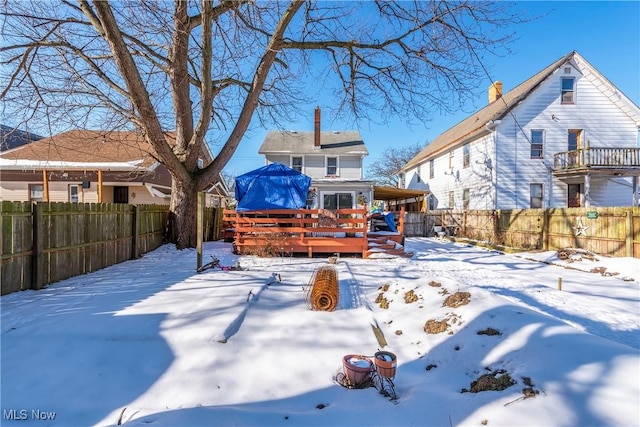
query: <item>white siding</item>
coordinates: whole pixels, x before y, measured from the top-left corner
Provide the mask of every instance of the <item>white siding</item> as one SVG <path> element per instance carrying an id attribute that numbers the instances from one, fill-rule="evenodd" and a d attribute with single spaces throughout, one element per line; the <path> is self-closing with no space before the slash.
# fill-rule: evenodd
<path id="1" fill-rule="evenodd" d="M 429 160 L 407 171 L 405 176 L 406 180 L 405 187 L 413 189 L 423 189 L 428 190 L 433 194 L 432 198 L 435 202 L 435 208 L 447 208 L 462 209 L 464 189 L 470 189 L 469 209 L 493 209 L 494 205 L 493 177 L 494 151 L 494 144 L 492 136 L 488 136 L 470 143 L 470 163 L 468 167 L 464 167 L 463 152 L 463 146 L 455 147 L 453 157 L 453 168 L 449 169 L 449 150 L 434 159 L 434 170 L 433 179 L 430 178 L 430 169 Z M 454 194 L 454 206 L 449 206 L 449 194 L 452 190 Z M 420 182 L 417 181 L 420 175 Z"/>
<path id="2" fill-rule="evenodd" d="M 303 173 L 314 179 L 324 179 L 326 176 L 326 157 L 338 157 L 338 178 L 347 180 L 362 179 L 362 161 L 361 156 L 347 156 L 343 155 L 339 156 L 323 155 L 305 155 L 303 161 Z M 267 156 L 267 161 L 272 163 L 277 162 L 290 167 L 291 154 L 285 155 L 271 155 Z"/>
<path id="3" fill-rule="evenodd" d="M 325 157 L 320 155 L 315 155 L 311 156 L 307 155 L 304 160 L 305 164 L 305 174 L 314 179 L 321 179 L 325 177 Z"/>
<path id="4" fill-rule="evenodd" d="M 347 179 L 351 180 L 358 179 L 362 179 L 361 156 L 339 156 L 338 162 L 339 168 L 339 175 L 341 179 Z"/>
<path id="5" fill-rule="evenodd" d="M 591 201 L 592 206 L 608 206 L 613 207 L 628 206 L 632 205 L 632 183 L 630 178 L 609 178 L 596 181 L 592 179 L 591 184 Z"/>
<path id="6" fill-rule="evenodd" d="M 597 88 L 592 81 L 573 69 L 571 74 L 564 74 L 564 66 L 558 72 L 547 80 L 521 104 L 512 110 L 513 115 L 506 115 L 498 127 L 497 158 L 497 204 L 501 209 L 522 208 L 529 208 L 529 184 L 539 182 L 544 184 L 545 195 L 544 200 L 550 202 L 544 207 L 566 207 L 566 184 L 559 182 L 552 183 L 551 169 L 553 165 L 553 155 L 567 150 L 568 130 L 573 129 L 582 129 L 582 143 L 589 142 L 591 147 L 636 147 L 638 130 L 636 123 Z M 603 185 L 604 181 L 591 181 L 592 206 L 616 206 L 621 197 L 631 200 L 630 189 L 628 196 L 609 192 L 597 186 Z M 562 105 L 560 101 L 561 77 L 570 75 L 576 78 L 575 104 Z M 544 147 L 544 159 L 530 159 L 530 138 L 532 129 L 543 129 L 545 134 Z M 592 197 L 596 194 L 602 195 L 596 200 Z"/>
<path id="7" fill-rule="evenodd" d="M 639 111 L 625 101 L 615 88 L 601 79 L 585 65 L 580 65 L 579 69 L 572 66 L 570 74 L 565 74 L 566 65 L 561 67 L 522 102 L 503 117 L 492 133 L 471 143 L 471 163 L 468 168 L 463 168 L 463 148 L 458 146 L 454 148 L 453 168 L 450 172 L 448 151 L 440 154 L 435 160 L 435 174 L 433 179 L 429 179 L 429 161 L 407 171 L 405 175 L 405 188 L 428 189 L 433 193 L 437 208 L 462 208 L 462 193 L 465 188 L 470 190 L 469 209 L 509 209 L 530 207 L 530 183 L 543 183 L 543 207 L 567 207 L 567 184 L 552 176 L 554 154 L 568 150 L 568 130 L 582 129 L 582 142 L 593 147 L 637 147 L 639 143 L 637 116 Z M 626 206 L 632 203 L 631 185 L 625 185 L 622 179 L 597 179 L 591 178 L 591 206 Z M 562 77 L 575 77 L 574 104 L 562 104 L 560 98 Z M 543 159 L 531 159 L 531 130 L 544 130 Z M 455 200 L 454 206 L 449 206 L 449 191 L 454 191 Z M 578 178 L 571 183 L 583 183 L 584 178 Z"/>

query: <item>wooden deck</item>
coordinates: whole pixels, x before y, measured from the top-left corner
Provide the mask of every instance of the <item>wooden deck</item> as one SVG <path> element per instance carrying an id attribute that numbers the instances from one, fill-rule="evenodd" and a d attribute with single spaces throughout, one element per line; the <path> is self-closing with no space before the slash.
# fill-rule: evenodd
<path id="1" fill-rule="evenodd" d="M 225 228 L 233 231 L 234 246 L 237 253 L 273 256 L 280 256 L 298 254 L 305 254 L 309 257 L 319 254 L 342 254 L 359 255 L 366 258 L 372 254 L 384 251 L 388 253 L 399 253 L 397 245 L 389 242 L 403 243 L 402 228 L 404 215 L 400 215 L 397 233 L 373 233 L 368 230 L 369 220 L 366 209 L 342 209 L 335 211 L 319 209 L 302 209 L 300 210 L 272 210 L 237 212 L 233 210 L 225 210 L 223 219 Z"/>

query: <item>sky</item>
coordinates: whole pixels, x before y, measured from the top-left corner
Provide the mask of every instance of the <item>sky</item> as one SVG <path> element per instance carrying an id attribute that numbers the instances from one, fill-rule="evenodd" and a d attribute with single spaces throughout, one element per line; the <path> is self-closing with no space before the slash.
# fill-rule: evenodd
<path id="1" fill-rule="evenodd" d="M 225 267 L 240 265 L 241 270 L 211 269 L 195 273 L 195 250 L 178 250 L 167 244 L 137 259 L 55 283 L 42 290 L 9 294 L 0 299 L 1 395 L 2 426 L 248 426 L 526 426 L 545 427 L 594 426 L 638 426 L 640 408 L 640 259 L 602 257 L 580 252 L 563 261 L 553 251 L 509 254 L 433 238 L 406 238 L 406 248 L 414 256 L 382 259 L 340 258 L 336 264 L 327 264 L 327 258 L 262 258 L 232 255 L 230 242 L 206 242 L 204 258 L 215 255 Z M 397 362 L 393 383 L 396 400 L 381 395 L 375 388 L 349 389 L 341 385 L 344 357 L 373 356 L 380 350 L 394 354 Z M 304 298 L 314 270 L 332 265 L 336 270 L 340 298 L 335 311 L 311 311 Z M 462 392 L 488 373 L 513 384 L 502 391 Z M 385 340 L 379 342 L 371 326 L 377 325 Z M 444 326 L 441 332 L 427 327 L 433 324 Z M 460 305 L 447 303 L 450 297 Z"/>
<path id="2" fill-rule="evenodd" d="M 403 118 L 397 118 L 390 124 L 385 126 L 363 125 L 359 129 L 370 155 L 365 158 L 364 167 L 381 159 L 386 146 L 400 147 L 426 143 L 485 105 L 487 101 L 486 91 L 492 81 L 501 80 L 505 93 L 561 57 L 575 50 L 579 53 L 634 102 L 640 106 L 640 1 L 518 1 L 515 6 L 522 11 L 523 16 L 533 16 L 538 18 L 513 28 L 517 38 L 509 45 L 512 55 L 499 58 L 489 58 L 485 64 L 489 74 L 483 86 L 479 87 L 475 103 L 456 114 L 444 116 L 436 114 L 431 122 L 409 128 Z M 224 170 L 232 175 L 238 175 L 263 166 L 266 160 L 257 153 L 268 129 L 253 129 L 245 136 L 233 158 Z M 319 102 L 319 106 L 323 109 L 323 124 L 330 126 L 330 130 L 345 130 L 354 128 L 351 123 L 345 123 L 327 113 L 328 109 Z M 290 125 L 289 129 L 304 131 L 313 131 L 313 109 L 315 105 L 310 105 L 308 117 Z"/>

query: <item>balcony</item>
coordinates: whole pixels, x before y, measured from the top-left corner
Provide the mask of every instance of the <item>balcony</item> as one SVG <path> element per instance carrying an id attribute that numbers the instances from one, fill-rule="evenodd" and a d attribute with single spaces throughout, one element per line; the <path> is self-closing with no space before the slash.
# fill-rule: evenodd
<path id="1" fill-rule="evenodd" d="M 589 147 L 554 154 L 554 162 L 553 173 L 557 176 L 576 176 L 583 175 L 587 173 L 596 173 L 604 175 L 628 176 L 640 174 L 640 148 L 599 148 Z"/>

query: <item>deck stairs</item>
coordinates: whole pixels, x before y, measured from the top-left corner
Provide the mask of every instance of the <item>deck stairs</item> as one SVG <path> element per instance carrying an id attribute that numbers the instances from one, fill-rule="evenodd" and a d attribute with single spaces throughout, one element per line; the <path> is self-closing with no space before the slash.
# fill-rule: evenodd
<path id="1" fill-rule="evenodd" d="M 414 254 L 405 251 L 404 244 L 404 236 L 398 233 L 384 232 L 367 232 L 368 243 L 367 258 L 399 257 L 410 257 Z"/>

